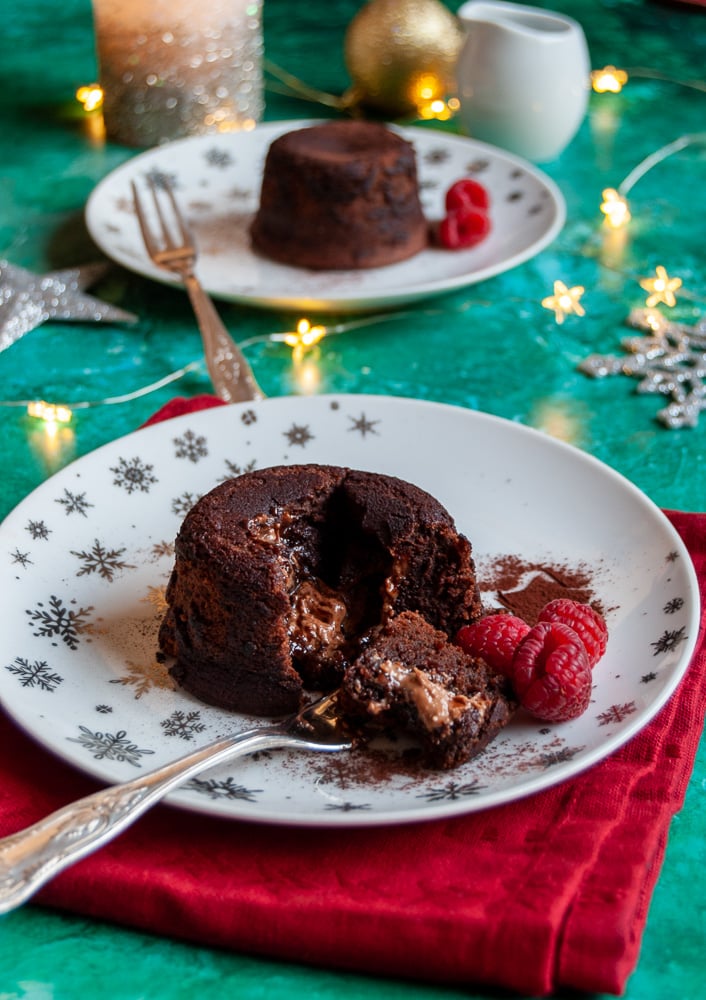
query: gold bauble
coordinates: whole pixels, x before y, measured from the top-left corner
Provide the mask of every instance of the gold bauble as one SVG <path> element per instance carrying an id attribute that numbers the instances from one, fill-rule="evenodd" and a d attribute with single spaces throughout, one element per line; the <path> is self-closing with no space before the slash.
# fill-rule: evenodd
<path id="1" fill-rule="evenodd" d="M 438 0 L 368 0 L 351 22 L 345 36 L 344 50 L 345 62 L 353 83 L 349 98 L 352 104 L 364 104 L 393 118 L 416 112 L 435 99 L 442 99 L 453 91 L 456 64 L 464 34 L 456 16 Z"/>

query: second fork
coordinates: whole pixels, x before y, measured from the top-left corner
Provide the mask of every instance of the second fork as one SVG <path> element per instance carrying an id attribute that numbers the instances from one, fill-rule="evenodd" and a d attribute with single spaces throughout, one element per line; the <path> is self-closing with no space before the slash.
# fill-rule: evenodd
<path id="1" fill-rule="evenodd" d="M 224 326 L 211 299 L 205 291 L 195 273 L 196 251 L 195 243 L 178 206 L 170 184 L 162 178 L 159 186 L 166 197 L 160 198 L 157 186 L 152 178 L 148 178 L 147 183 L 152 196 L 158 227 L 153 229 L 139 195 L 135 181 L 131 182 L 133 200 L 144 243 L 148 254 L 154 264 L 179 276 L 188 294 L 200 329 L 208 372 L 217 395 L 226 402 L 236 402 L 265 398 L 248 363 Z M 168 222 L 164 208 L 165 200 L 170 214 Z"/>

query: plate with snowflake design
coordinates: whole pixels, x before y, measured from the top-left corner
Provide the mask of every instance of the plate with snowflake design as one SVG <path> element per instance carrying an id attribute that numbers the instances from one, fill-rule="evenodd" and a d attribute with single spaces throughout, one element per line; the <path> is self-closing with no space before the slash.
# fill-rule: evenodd
<path id="1" fill-rule="evenodd" d="M 173 804 L 207 814 L 272 823 L 325 826 L 383 825 L 465 813 L 519 799 L 570 777 L 604 758 L 643 727 L 673 693 L 688 665 L 696 641 L 699 612 L 698 586 L 687 550 L 663 513 L 627 480 L 583 452 L 522 425 L 457 407 L 391 397 L 343 395 L 271 399 L 202 411 L 148 427 L 109 444 L 67 466 L 25 499 L 0 526 L 0 577 L 4 596 L 0 637 L 0 697 L 7 712 L 42 745 L 62 759 L 107 783 L 121 782 L 222 736 L 264 721 L 208 707 L 176 687 L 155 654 L 177 527 L 191 504 L 220 481 L 249 469 L 296 462 L 330 463 L 400 476 L 433 493 L 449 510 L 473 544 L 486 603 L 498 603 L 497 567 L 520 562 L 532 576 L 548 566 L 574 568 L 606 612 L 610 634 L 607 653 L 594 670 L 594 689 L 588 710 L 575 721 L 549 725 L 520 713 L 480 756 L 451 772 L 425 771 L 407 756 L 384 749 L 328 755 L 289 752 L 261 753 L 207 772 L 169 795 Z M 464 455 L 464 462 L 448 462 L 448 455 Z M 546 487 L 561 482 L 560 492 Z"/>
<path id="2" fill-rule="evenodd" d="M 132 204 L 131 181 L 141 188 L 150 177 L 158 186 L 168 179 L 191 225 L 199 252 L 197 271 L 204 287 L 216 298 L 263 307 L 352 312 L 401 305 L 470 285 L 506 271 L 535 256 L 553 241 L 563 226 L 566 213 L 564 198 L 555 183 L 533 165 L 493 146 L 436 129 L 416 127 L 398 129 L 416 148 L 421 202 L 429 222 L 443 218 L 445 192 L 457 179 L 470 176 L 481 182 L 489 193 L 492 229 L 488 237 L 473 248 L 452 251 L 432 246 L 408 260 L 385 267 L 347 271 L 314 271 L 279 264 L 252 252 L 248 230 L 258 204 L 263 164 L 269 145 L 278 135 L 316 122 L 312 121 L 285 121 L 261 124 L 251 132 L 190 137 L 138 154 L 107 175 L 92 192 L 86 206 L 86 223 L 92 237 L 107 256 L 134 272 L 161 282 L 172 283 L 178 279 L 153 265 L 146 254 Z"/>

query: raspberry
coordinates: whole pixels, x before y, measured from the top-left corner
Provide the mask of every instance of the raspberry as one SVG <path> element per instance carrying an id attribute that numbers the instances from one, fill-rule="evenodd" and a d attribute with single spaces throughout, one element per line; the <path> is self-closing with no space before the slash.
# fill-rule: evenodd
<path id="1" fill-rule="evenodd" d="M 439 224 L 439 239 L 442 245 L 448 249 L 458 249 L 470 247 L 482 241 L 490 231 L 490 219 L 482 210 L 464 207 L 457 210 L 449 212 Z"/>
<path id="2" fill-rule="evenodd" d="M 487 191 L 481 184 L 471 178 L 465 178 L 456 182 L 448 189 L 445 199 L 445 207 L 447 212 L 451 212 L 466 208 L 477 208 L 487 213 L 489 206 L 489 199 Z"/>
<path id="3" fill-rule="evenodd" d="M 513 657 L 518 644 L 529 631 L 529 625 L 519 617 L 505 612 L 486 616 L 474 624 L 461 627 L 456 638 L 457 643 L 469 654 L 483 659 L 494 671 L 507 677 L 511 676 L 511 669 Z"/>
<path id="4" fill-rule="evenodd" d="M 539 622 L 526 635 L 516 650 L 512 665 L 512 679 L 516 694 L 522 706 L 539 719 L 550 721 L 564 721 L 575 718 L 584 712 L 589 703 L 592 685 L 592 675 L 587 652 L 579 636 L 566 624 L 559 622 Z"/>
<path id="5" fill-rule="evenodd" d="M 562 622 L 572 628 L 582 640 L 588 654 L 589 663 L 592 669 L 605 653 L 608 637 L 608 633 L 605 621 L 602 615 L 589 605 L 580 603 L 568 598 L 558 598 L 547 604 L 538 616 L 538 621 L 555 622 Z"/>

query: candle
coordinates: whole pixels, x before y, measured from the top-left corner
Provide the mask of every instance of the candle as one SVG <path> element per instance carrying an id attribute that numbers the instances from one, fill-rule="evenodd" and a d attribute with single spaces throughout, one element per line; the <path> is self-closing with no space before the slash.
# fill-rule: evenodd
<path id="1" fill-rule="evenodd" d="M 133 146 L 150 146 L 183 136 L 253 128 L 263 112 L 262 51 L 262 0 L 121 0 L 93 0 L 97 53 L 101 86 L 104 92 L 104 115 L 108 139 Z"/>

